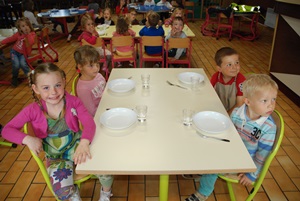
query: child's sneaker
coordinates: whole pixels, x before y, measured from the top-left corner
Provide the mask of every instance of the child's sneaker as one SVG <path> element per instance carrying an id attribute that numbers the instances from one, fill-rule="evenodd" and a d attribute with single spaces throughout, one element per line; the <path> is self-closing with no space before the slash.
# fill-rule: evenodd
<path id="1" fill-rule="evenodd" d="M 69 201 L 82 201 L 81 197 L 80 196 L 78 186 L 75 186 L 75 192 L 74 190 L 73 194 L 69 199 Z"/>
<path id="2" fill-rule="evenodd" d="M 208 197 L 203 195 L 198 192 L 194 192 L 196 193 L 190 195 L 189 197 L 184 200 L 186 201 L 204 201 L 208 199 Z"/>
<path id="3" fill-rule="evenodd" d="M 122 67 L 122 66 L 121 62 L 117 62 L 117 67 Z"/>
<path id="4" fill-rule="evenodd" d="M 18 79 L 17 78 L 13 78 L 11 84 L 13 87 L 17 87 L 18 85 Z"/>
<path id="5" fill-rule="evenodd" d="M 67 42 L 70 42 L 71 40 L 72 35 L 70 34 L 69 33 L 67 40 Z"/>
<path id="6" fill-rule="evenodd" d="M 160 64 L 158 62 L 154 64 L 153 68 L 159 68 L 160 66 Z"/>
<path id="7" fill-rule="evenodd" d="M 135 65 L 133 63 L 129 62 L 129 67 L 133 67 Z"/>
<path id="8" fill-rule="evenodd" d="M 100 192 L 100 197 L 99 201 L 110 201 L 110 197 L 112 196 L 111 190 L 107 192 L 103 191 L 103 190 L 102 186 Z"/>

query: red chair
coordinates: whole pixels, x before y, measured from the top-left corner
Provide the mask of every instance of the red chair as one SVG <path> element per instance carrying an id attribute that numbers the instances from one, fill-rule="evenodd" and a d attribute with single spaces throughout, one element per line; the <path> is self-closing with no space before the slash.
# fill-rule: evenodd
<path id="1" fill-rule="evenodd" d="M 206 8 L 206 15 L 205 22 L 202 24 L 201 29 L 201 33 L 205 36 L 211 36 L 215 35 L 215 25 L 219 24 L 218 23 L 218 17 L 217 13 L 211 13 L 212 10 L 215 10 L 215 7 L 213 6 Z"/>
<path id="2" fill-rule="evenodd" d="M 23 44 L 23 53 L 26 61 L 30 69 L 34 70 L 34 66 L 31 64 L 34 62 L 38 62 L 36 61 L 42 60 L 43 62 L 47 62 L 46 61 L 43 56 L 41 48 L 39 48 L 40 44 L 40 40 L 39 40 L 38 36 L 35 36 L 35 40 L 33 45 L 30 44 L 27 38 L 24 39 Z M 31 53 L 28 53 L 27 49 L 31 47 L 32 49 Z"/>
<path id="3" fill-rule="evenodd" d="M 234 22 L 233 11 L 232 11 L 229 18 L 228 18 L 222 13 L 218 13 L 218 19 L 217 30 L 216 35 L 215 35 L 217 40 L 219 39 L 220 35 L 227 34 L 229 34 L 229 40 L 230 42 L 232 38 L 233 24 Z"/>
<path id="4" fill-rule="evenodd" d="M 169 38 L 166 45 L 166 66 L 168 69 L 168 65 L 171 64 L 187 64 L 190 69 L 191 63 L 191 55 L 192 43 L 190 39 L 188 38 Z M 182 56 L 177 60 L 173 60 L 173 58 L 169 58 L 168 53 L 169 50 L 173 48 L 185 48 L 186 50 L 186 55 Z"/>
<path id="5" fill-rule="evenodd" d="M 133 37 L 129 36 L 117 36 L 112 38 L 110 42 L 110 43 L 112 55 L 112 68 L 114 68 L 114 63 L 117 62 L 132 61 L 134 65 L 134 68 L 136 68 L 136 54 L 134 46 L 135 46 L 135 42 Z M 122 56 L 123 55 L 117 54 L 117 52 L 115 50 L 116 47 L 123 47 L 126 46 L 131 46 L 132 48 L 132 52 L 131 50 L 130 54 Z"/>
<path id="6" fill-rule="evenodd" d="M 82 46 L 84 45 L 88 45 L 92 46 L 96 48 L 97 47 L 102 47 L 104 51 L 102 52 L 104 53 L 103 57 L 100 58 L 99 62 L 104 64 L 105 62 L 107 63 L 105 50 L 106 48 L 105 43 L 103 39 L 99 37 L 97 37 L 96 43 L 93 45 L 89 43 L 84 39 L 81 40 Z M 109 70 L 107 65 L 106 73 L 105 71 L 106 76 L 106 80 L 108 80 Z"/>
<path id="7" fill-rule="evenodd" d="M 244 40 L 248 40 L 252 41 L 258 38 L 259 37 L 258 24 L 259 19 L 260 15 L 259 11 L 258 13 L 255 13 L 249 14 L 250 19 L 246 17 L 242 16 L 241 16 L 238 18 L 239 22 L 239 31 L 241 31 L 241 29 L 245 30 L 244 28 L 245 26 L 248 32 L 250 28 L 250 33 L 248 34 L 235 34 L 237 35 Z"/>
<path id="8" fill-rule="evenodd" d="M 140 40 L 140 68 L 144 67 L 143 66 L 143 62 L 148 61 L 153 61 L 162 62 L 162 65 L 160 66 L 164 67 L 164 41 L 163 37 L 159 36 L 142 36 Z M 145 52 L 145 46 L 161 46 L 162 50 L 162 54 L 160 55 L 150 55 Z"/>
<path id="9" fill-rule="evenodd" d="M 41 50 L 41 51 L 45 53 L 49 59 L 45 59 L 45 61 L 50 62 L 58 62 L 58 52 L 52 47 L 49 36 L 49 31 L 48 27 L 45 27 L 41 30 L 39 40 L 40 38 L 40 43 L 39 47 Z"/>

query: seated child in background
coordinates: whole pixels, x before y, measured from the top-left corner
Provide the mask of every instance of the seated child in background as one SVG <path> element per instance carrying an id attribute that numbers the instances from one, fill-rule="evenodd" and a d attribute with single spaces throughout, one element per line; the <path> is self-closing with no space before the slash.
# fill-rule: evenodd
<path id="1" fill-rule="evenodd" d="M 136 33 L 132 30 L 129 27 L 129 23 L 128 25 L 127 20 L 125 17 L 121 16 L 120 15 L 117 21 L 116 27 L 116 31 L 112 33 L 113 37 L 126 36 L 130 36 L 135 37 Z M 115 51 L 117 52 L 115 53 L 121 56 L 126 56 L 131 55 L 134 47 L 132 46 L 124 46 L 122 47 L 117 47 Z M 119 61 L 118 63 L 118 67 L 121 67 L 122 65 Z M 129 66 L 133 66 L 133 63 L 131 62 L 130 61 Z"/>
<path id="2" fill-rule="evenodd" d="M 94 23 L 90 15 L 86 14 L 82 17 L 81 21 L 81 25 L 83 28 L 84 29 L 82 33 L 78 38 L 78 41 L 82 42 L 80 41 L 83 39 L 87 42 L 92 45 L 96 44 L 97 38 L 97 37 L 100 37 L 95 29 Z M 106 71 L 108 66 L 111 59 L 111 52 L 107 49 L 106 48 L 104 49 L 102 47 L 98 47 L 96 48 L 100 56 L 103 57 L 104 55 L 104 51 L 105 51 L 106 58 L 107 62 L 104 63 L 102 67 L 102 71 Z"/>
<path id="3" fill-rule="evenodd" d="M 148 6 L 155 5 L 155 1 L 153 0 L 145 0 L 144 3 L 144 5 L 150 5 Z"/>
<path id="4" fill-rule="evenodd" d="M 146 14 L 144 19 L 141 21 L 141 25 L 147 25 L 145 26 L 149 27 L 149 23 L 147 23 L 149 15 L 154 12 L 153 10 L 149 10 Z"/>
<path id="5" fill-rule="evenodd" d="M 149 24 L 149 28 L 148 26 L 143 27 L 140 31 L 139 34 L 141 36 L 160 36 L 164 37 L 165 32 L 160 23 L 157 29 L 157 26 L 160 20 L 160 16 L 155 12 L 151 12 L 149 16 L 148 17 L 147 24 Z M 160 46 L 156 46 L 150 47 L 145 46 L 145 51 L 147 54 L 155 56 L 156 55 L 160 55 L 164 52 L 162 52 L 162 47 Z M 157 62 L 154 67 L 159 67 L 159 65 Z"/>
<path id="6" fill-rule="evenodd" d="M 88 159 L 92 157 L 89 146 L 93 139 L 95 134 L 95 130 L 96 126 L 92 117 L 88 112 L 78 97 L 72 96 L 65 91 L 66 81 L 66 77 L 64 71 L 59 68 L 54 64 L 50 63 L 42 63 L 29 73 L 29 83 L 35 102 L 28 105 L 18 114 L 2 129 L 2 137 L 14 143 L 26 145 L 34 154 L 39 155 L 40 152 L 45 151 L 46 155 L 46 164 L 47 170 L 53 191 L 59 200 L 80 200 L 79 189 L 74 183 L 73 177 L 75 172 L 75 165 L 83 163 Z M 30 123 L 33 129 L 35 136 L 27 135 L 21 131 L 25 123 Z M 82 125 L 83 131 L 79 125 L 79 120 Z M 61 173 L 65 176 L 60 177 Z"/>
<path id="7" fill-rule="evenodd" d="M 41 29 L 44 27 L 40 24 L 39 24 L 33 12 L 34 12 L 34 5 L 33 1 L 29 0 L 25 0 L 27 1 L 23 1 L 24 15 L 24 17 L 27 17 L 32 25 L 34 27 L 32 28 L 37 28 Z"/>
<path id="8" fill-rule="evenodd" d="M 240 72 L 240 67 L 239 56 L 237 52 L 233 49 L 229 47 L 223 47 L 216 52 L 215 56 L 215 60 L 218 72 L 212 75 L 211 80 L 210 79 L 212 85 L 215 89 L 226 110 L 230 114 L 235 107 L 240 107 L 243 103 L 243 97 L 242 84 L 246 79 Z"/>
<path id="9" fill-rule="evenodd" d="M 257 168 L 256 172 L 248 173 L 238 173 L 239 183 L 243 185 L 249 185 L 258 178 L 267 157 L 272 149 L 276 135 L 276 125 L 270 115 L 274 111 L 275 107 L 278 88 L 277 84 L 267 75 L 261 74 L 255 74 L 250 76 L 243 84 L 244 98 L 245 96 L 244 103 L 241 107 L 234 109 L 231 115 L 231 119 L 244 143 Z M 214 190 L 214 185 L 218 176 L 217 174 L 207 174 L 200 177 L 200 186 L 198 190 L 188 198 L 184 201 L 203 201 L 207 199 Z"/>
<path id="10" fill-rule="evenodd" d="M 174 20 L 175 17 L 180 17 L 184 18 L 184 16 L 183 9 L 178 7 L 176 8 L 175 9 L 172 14 L 171 17 L 165 20 L 164 24 L 167 26 L 171 25 L 173 20 Z"/>
<path id="11" fill-rule="evenodd" d="M 128 13 L 127 3 L 128 5 L 129 1 L 127 0 L 120 0 L 116 7 L 116 13 L 118 16 L 123 15 Z"/>
<path id="12" fill-rule="evenodd" d="M 128 23 L 129 21 L 129 26 L 134 25 L 139 25 L 140 23 L 136 18 L 137 13 L 135 9 L 133 8 L 131 8 L 130 7 L 129 12 L 127 15 Z"/>
<path id="13" fill-rule="evenodd" d="M 97 50 L 93 47 L 88 45 L 84 45 L 76 49 L 74 53 L 74 57 L 76 64 L 76 69 L 79 70 L 80 76 L 76 88 L 76 92 L 77 96 L 81 99 L 83 103 L 91 115 L 94 116 L 98 107 L 100 101 L 106 84 L 105 78 L 99 73 L 100 66 L 99 64 L 100 56 Z"/>
<path id="14" fill-rule="evenodd" d="M 105 8 L 103 12 L 100 9 L 99 14 L 95 19 L 95 24 L 97 25 L 101 24 L 100 25 L 104 24 L 111 25 L 115 25 L 114 21 L 111 18 L 111 9 L 109 8 Z"/>
<path id="15" fill-rule="evenodd" d="M 171 30 L 170 31 L 166 37 L 165 40 L 166 43 L 169 38 L 185 38 L 187 37 L 185 33 L 183 31 L 184 23 L 182 18 L 180 17 L 175 17 L 172 22 Z M 174 60 L 177 60 L 182 56 L 186 54 L 186 49 L 184 48 L 174 48 L 168 51 L 168 55 L 169 57 L 173 57 Z"/>

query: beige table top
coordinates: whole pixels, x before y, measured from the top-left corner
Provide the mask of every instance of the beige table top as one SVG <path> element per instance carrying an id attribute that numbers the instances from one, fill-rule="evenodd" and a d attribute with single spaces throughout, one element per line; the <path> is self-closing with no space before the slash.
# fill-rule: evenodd
<path id="1" fill-rule="evenodd" d="M 127 69 L 113 69 L 108 81 L 118 78 L 127 78 L 131 76 L 136 83 L 135 89 L 124 94 L 115 94 L 106 88 L 103 95 L 94 119 L 96 123 L 96 134 L 91 146 L 92 159 L 76 167 L 76 173 L 85 174 L 89 173 L 93 174 L 138 175 L 136 174 L 148 175 L 198 173 L 252 172 L 256 170 L 255 166 L 236 130 L 232 123 L 230 123 L 230 128 L 222 133 L 213 136 L 231 139 L 229 143 L 215 140 L 204 139 L 197 135 L 194 126 L 187 127 L 182 124 L 181 119 L 183 108 L 190 108 L 197 112 L 204 111 L 215 111 L 227 115 L 227 114 L 214 89 L 210 84 L 209 80 L 202 69 L 152 69 L 147 68 L 133 69 Z M 99 120 L 102 113 L 108 108 L 123 107 L 132 108 L 143 103 L 148 106 L 148 114 L 147 121 L 143 123 L 138 122 L 130 127 L 126 129 L 118 131 L 109 129 L 100 124 Z M 174 83 L 179 83 L 177 75 L 182 72 L 196 72 L 205 76 L 205 84 L 196 92 L 168 85 L 166 79 Z M 141 85 L 141 73 L 150 73 L 150 89 L 143 89 Z"/>
<path id="2" fill-rule="evenodd" d="M 101 38 L 108 39 L 112 38 L 112 33 L 116 31 L 116 27 L 117 26 L 114 25 L 110 26 L 106 29 L 105 34 L 100 36 Z M 186 25 L 185 24 L 183 30 L 188 37 L 191 38 L 195 37 L 195 35 L 191 29 Z M 139 35 L 139 31 L 145 26 L 143 25 L 132 25 L 131 29 L 136 32 L 136 37 L 140 37 Z M 165 27 L 167 26 L 163 25 L 163 28 L 165 32 L 165 35 L 166 37 L 171 29 L 171 26 Z M 96 27 L 96 30 L 99 31 L 99 28 Z"/>

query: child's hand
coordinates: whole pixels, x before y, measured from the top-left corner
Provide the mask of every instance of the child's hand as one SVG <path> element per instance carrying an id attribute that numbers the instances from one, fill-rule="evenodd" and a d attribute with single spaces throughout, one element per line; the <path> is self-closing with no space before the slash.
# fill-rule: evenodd
<path id="1" fill-rule="evenodd" d="M 27 136 L 23 139 L 22 143 L 28 146 L 29 149 L 37 155 L 42 151 L 43 151 L 42 144 L 42 139 L 28 135 L 29 136 Z"/>
<path id="2" fill-rule="evenodd" d="M 158 26 L 162 26 L 163 23 L 161 19 L 160 21 L 159 19 Z"/>
<path id="3" fill-rule="evenodd" d="M 89 140 L 85 139 L 81 139 L 79 144 L 74 154 L 74 158 L 73 159 L 75 164 L 80 164 L 85 162 L 87 158 L 91 159 L 91 155 L 89 145 L 90 144 Z"/>
<path id="4" fill-rule="evenodd" d="M 244 174 L 240 174 L 238 175 L 239 181 L 239 183 L 245 186 L 248 186 L 252 184 L 252 181 Z"/>
<path id="5" fill-rule="evenodd" d="M 100 37 L 99 36 L 99 35 L 97 31 L 95 29 L 92 34 L 94 36 Z"/>

